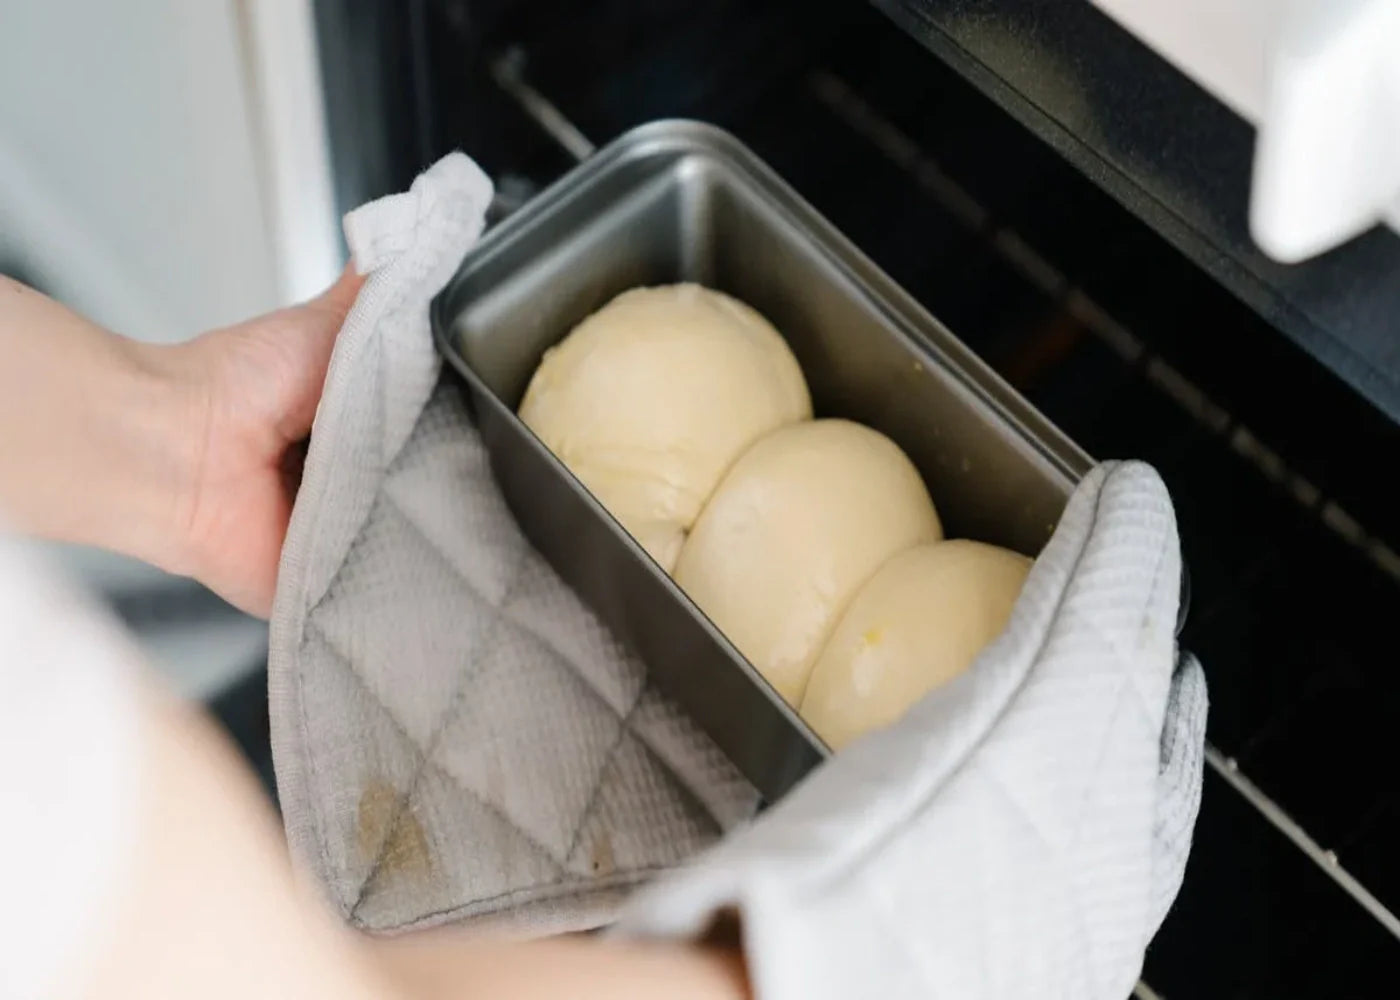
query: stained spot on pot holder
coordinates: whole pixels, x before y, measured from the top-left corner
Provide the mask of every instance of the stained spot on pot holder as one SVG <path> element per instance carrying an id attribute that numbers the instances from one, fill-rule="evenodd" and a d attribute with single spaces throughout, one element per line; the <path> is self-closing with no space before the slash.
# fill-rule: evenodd
<path id="1" fill-rule="evenodd" d="M 356 825 L 357 847 L 363 859 L 376 861 L 370 879 L 381 884 L 399 878 L 418 880 L 426 878 L 432 870 L 431 854 L 422 827 L 409 805 L 400 805 L 399 794 L 391 784 L 379 779 L 372 779 L 366 785 L 359 798 Z"/>

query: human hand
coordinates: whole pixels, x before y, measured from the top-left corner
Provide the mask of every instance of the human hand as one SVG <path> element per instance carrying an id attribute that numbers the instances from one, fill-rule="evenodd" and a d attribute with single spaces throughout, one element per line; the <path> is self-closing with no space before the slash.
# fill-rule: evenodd
<path id="1" fill-rule="evenodd" d="M 280 552 L 299 475 L 299 445 L 312 427 L 335 338 L 363 280 L 348 269 L 330 289 L 311 301 L 172 346 L 139 342 L 106 330 L 34 290 L 0 275 L 0 507 L 8 523 L 23 532 L 66 542 L 93 545 L 135 556 L 169 571 L 195 577 L 239 607 L 264 616 L 270 609 Z"/>
<path id="2" fill-rule="evenodd" d="M 169 354 L 152 361 L 182 397 L 189 445 L 175 516 L 168 568 L 190 575 L 245 611 L 264 617 L 270 612 L 280 553 L 301 471 L 304 448 L 320 397 L 335 339 L 363 281 L 350 267 L 330 289 L 311 301 L 209 333 L 165 351 Z"/>

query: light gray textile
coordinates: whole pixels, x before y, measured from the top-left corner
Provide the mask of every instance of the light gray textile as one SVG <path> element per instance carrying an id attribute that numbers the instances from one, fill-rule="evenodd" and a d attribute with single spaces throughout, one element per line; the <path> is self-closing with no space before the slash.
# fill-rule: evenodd
<path id="1" fill-rule="evenodd" d="M 269 680 L 274 757 L 286 829 L 295 857 L 316 876 L 342 914 L 357 926 L 384 931 L 462 920 L 525 935 L 588 928 L 610 920 L 630 886 L 684 859 L 754 811 L 757 797 L 712 743 L 648 684 L 643 666 L 619 647 L 524 540 L 494 487 L 483 448 L 451 380 L 442 378 L 429 329 L 428 306 L 480 233 L 491 184 L 471 161 L 457 153 L 436 164 L 408 192 L 368 205 L 347 217 L 346 230 L 359 270 L 371 273 L 336 345 L 282 561 L 272 623 Z"/>
<path id="2" fill-rule="evenodd" d="M 969 673 L 922 701 L 899 724 L 848 747 L 763 818 L 638 897 L 620 923 L 621 934 L 696 937 L 723 911 L 738 912 L 755 994 L 762 1000 L 821 1000 L 865 996 L 887 998 L 1048 998 L 1120 1000 L 1133 990 L 1147 946 L 1180 884 L 1200 795 L 1206 703 L 1203 676 L 1194 658 L 1178 660 L 1173 633 L 1179 593 L 1180 557 L 1172 506 L 1158 475 L 1143 464 L 1101 465 L 1080 485 L 1053 538 L 1034 566 L 1005 633 L 987 648 Z"/>

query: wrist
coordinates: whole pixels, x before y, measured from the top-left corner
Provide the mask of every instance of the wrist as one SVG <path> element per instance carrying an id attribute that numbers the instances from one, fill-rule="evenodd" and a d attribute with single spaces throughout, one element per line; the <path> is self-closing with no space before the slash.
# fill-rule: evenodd
<path id="1" fill-rule="evenodd" d="M 146 560 L 172 572 L 186 572 L 180 530 L 195 465 L 201 425 L 195 394 L 181 384 L 170 348 L 141 344 L 91 324 L 32 292 L 32 301 L 11 329 L 0 329 L 7 363 L 0 375 L 0 433 L 7 445 L 0 452 L 0 506 L 13 525 L 23 532 L 57 541 L 101 547 Z"/>
<path id="2" fill-rule="evenodd" d="M 104 537 L 87 539 L 90 543 L 122 551 L 174 574 L 194 575 L 195 562 L 190 543 L 190 526 L 195 516 L 196 490 L 207 439 L 208 413 L 196 370 L 188 362 L 184 345 L 160 345 L 144 343 L 113 335 L 114 365 L 110 395 L 99 405 L 115 423 L 109 459 L 100 478 L 109 483 L 117 501 L 106 519 L 95 522 Z"/>

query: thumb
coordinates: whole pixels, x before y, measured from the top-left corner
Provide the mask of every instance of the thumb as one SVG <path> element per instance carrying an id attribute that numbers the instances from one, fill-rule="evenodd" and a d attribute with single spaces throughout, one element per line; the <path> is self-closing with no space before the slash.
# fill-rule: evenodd
<path id="1" fill-rule="evenodd" d="M 335 282 L 316 297 L 304 304 L 306 308 L 324 316 L 328 324 L 332 323 L 337 328 L 343 324 L 365 280 L 365 276 L 357 273 L 353 260 L 348 262 Z"/>
<path id="2" fill-rule="evenodd" d="M 364 276 L 357 274 L 352 263 L 348 264 L 334 283 L 314 298 L 248 324 L 243 328 L 257 330 L 256 336 L 269 337 L 288 346 L 288 353 L 283 354 L 282 370 L 288 375 L 289 390 L 276 407 L 276 427 L 283 441 L 289 444 L 300 440 L 309 432 L 336 340 L 365 280 Z"/>

